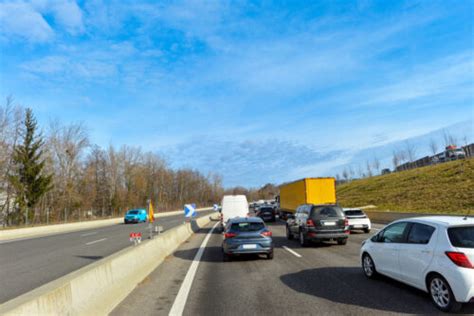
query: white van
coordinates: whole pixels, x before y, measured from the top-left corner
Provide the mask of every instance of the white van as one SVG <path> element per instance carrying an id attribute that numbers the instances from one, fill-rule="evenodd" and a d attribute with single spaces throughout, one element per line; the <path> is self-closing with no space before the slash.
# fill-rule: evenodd
<path id="1" fill-rule="evenodd" d="M 224 228 L 227 221 L 232 218 L 239 217 L 244 217 L 248 216 L 249 212 L 249 207 L 247 199 L 245 195 L 227 195 L 222 198 L 221 221 L 221 228 Z"/>

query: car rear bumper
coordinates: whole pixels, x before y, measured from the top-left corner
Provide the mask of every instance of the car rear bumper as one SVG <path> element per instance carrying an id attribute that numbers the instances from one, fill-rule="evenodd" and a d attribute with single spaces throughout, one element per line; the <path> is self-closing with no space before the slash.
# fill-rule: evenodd
<path id="1" fill-rule="evenodd" d="M 366 229 L 370 229 L 370 225 L 366 224 L 356 224 L 352 225 L 349 225 L 349 229 L 351 230 Z"/>
<path id="2" fill-rule="evenodd" d="M 231 242 L 229 243 L 224 241 L 222 245 L 223 252 L 227 254 L 241 254 L 264 253 L 268 253 L 272 252 L 274 247 L 272 241 L 264 241 L 252 242 L 252 241 L 240 243 Z M 245 249 L 245 247 L 251 245 L 255 245 L 255 248 Z"/>
<path id="3" fill-rule="evenodd" d="M 320 241 L 336 239 L 343 239 L 348 238 L 348 234 L 344 233 L 326 233 L 312 232 L 308 232 L 306 237 L 307 237 L 308 240 L 315 241 Z"/>

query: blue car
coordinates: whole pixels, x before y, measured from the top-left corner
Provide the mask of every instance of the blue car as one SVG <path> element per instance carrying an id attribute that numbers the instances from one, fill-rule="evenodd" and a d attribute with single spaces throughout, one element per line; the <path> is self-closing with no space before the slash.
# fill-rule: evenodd
<path id="1" fill-rule="evenodd" d="M 132 223 L 146 222 L 148 218 L 147 215 L 147 211 L 144 209 L 134 209 L 127 211 L 127 212 L 124 218 L 124 222 L 125 224 Z"/>
<path id="2" fill-rule="evenodd" d="M 249 254 L 265 254 L 268 259 L 273 259 L 273 247 L 272 232 L 267 227 L 261 218 L 256 217 L 244 218 L 233 218 L 228 220 L 224 233 L 224 240 L 222 244 L 223 258 L 224 261 L 230 261 L 235 256 Z"/>

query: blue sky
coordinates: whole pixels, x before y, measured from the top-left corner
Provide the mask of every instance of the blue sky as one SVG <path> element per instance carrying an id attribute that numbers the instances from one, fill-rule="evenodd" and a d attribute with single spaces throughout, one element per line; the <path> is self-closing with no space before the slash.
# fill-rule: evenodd
<path id="1" fill-rule="evenodd" d="M 356 167 L 375 156 L 388 162 L 391 150 L 407 139 L 420 140 L 447 128 L 459 138 L 473 139 L 474 95 L 473 1 L 231 1 L 166 1 L 162 2 L 114 1 L 0 1 L 0 96 L 13 95 L 18 103 L 32 107 L 44 127 L 50 119 L 58 118 L 65 122 L 83 121 L 89 129 L 92 142 L 103 146 L 128 144 L 161 153 L 173 167 L 192 167 L 204 172 L 215 171 L 223 175 L 225 185 L 257 186 L 269 182 L 277 183 L 302 177 L 333 175 L 349 165 Z M 423 155 L 429 148 L 420 143 L 418 153 Z"/>

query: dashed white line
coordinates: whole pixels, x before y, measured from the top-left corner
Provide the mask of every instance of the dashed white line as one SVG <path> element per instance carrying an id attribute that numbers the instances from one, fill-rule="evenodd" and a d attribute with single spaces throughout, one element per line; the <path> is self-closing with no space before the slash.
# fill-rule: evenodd
<path id="1" fill-rule="evenodd" d="M 293 250 L 285 246 L 283 246 L 283 248 L 292 254 L 299 258 L 303 257 L 302 256 Z"/>
<path id="2" fill-rule="evenodd" d="M 206 246 L 215 228 L 219 223 L 218 221 L 212 228 L 203 241 L 193 260 L 182 284 L 171 309 L 168 315 L 178 316 L 182 316 L 184 309 L 192 284 L 194 278 L 200 261 L 203 254 Z"/>
<path id="3" fill-rule="evenodd" d="M 97 240 L 87 243 L 86 244 L 86 245 L 90 245 L 103 241 L 104 241 L 108 238 L 104 238 L 102 239 Z"/>
<path id="4" fill-rule="evenodd" d="M 93 235 L 99 233 L 97 232 L 92 232 L 90 233 L 82 234 L 81 237 L 84 237 Z"/>

